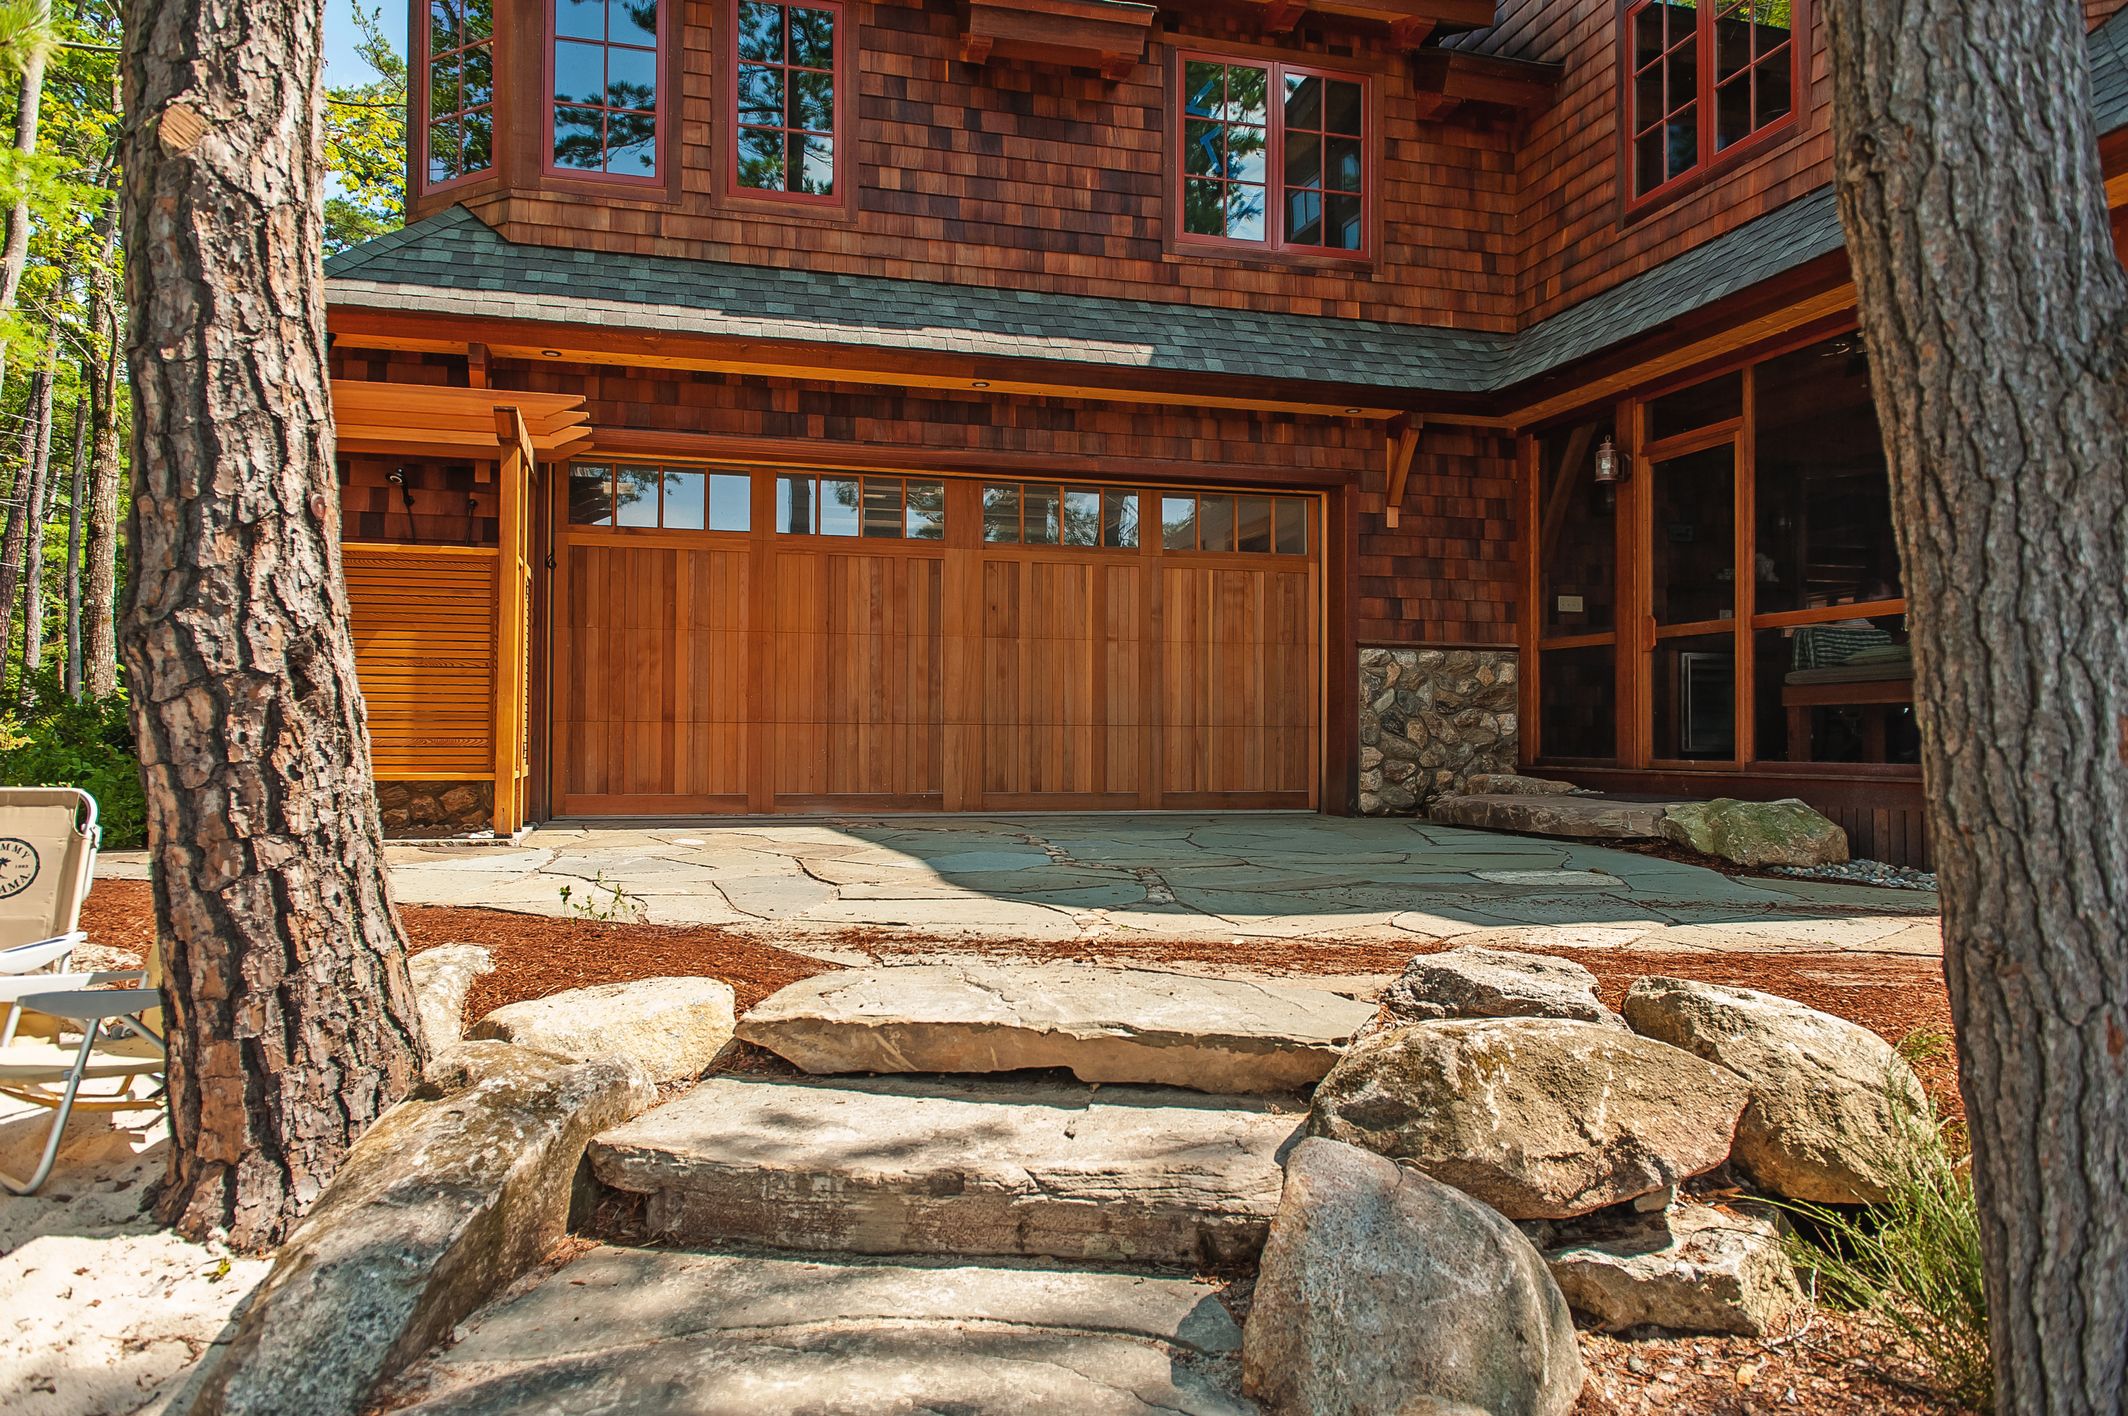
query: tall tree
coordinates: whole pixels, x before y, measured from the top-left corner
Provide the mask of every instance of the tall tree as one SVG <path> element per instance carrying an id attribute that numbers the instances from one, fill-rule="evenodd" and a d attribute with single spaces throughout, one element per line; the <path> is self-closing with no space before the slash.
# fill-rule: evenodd
<path id="1" fill-rule="evenodd" d="M 1927 798 L 1943 895 L 1946 964 L 1973 1147 L 2000 1408 L 2004 1414 L 2122 1412 L 2128 1389 L 2128 280 L 2115 249 L 2093 123 L 2081 6 L 2074 0 L 1836 0 L 1829 8 L 1834 65 L 1837 180 L 1888 456 L 1910 603 Z"/>
<path id="2" fill-rule="evenodd" d="M 32 157 L 36 151 L 45 75 L 51 40 L 49 0 L 33 0 L 25 7 L 12 7 L 0 27 L 8 31 L 7 58 L 17 66 L 18 80 L 14 148 L 21 159 Z M 31 227 L 30 195 L 26 173 L 21 175 L 0 236 L 0 315 L 11 314 L 15 308 L 27 264 Z M 5 376 L 6 344 L 0 341 L 0 376 Z"/>
<path id="3" fill-rule="evenodd" d="M 39 483 L 38 448 L 40 443 L 39 406 L 48 406 L 51 386 L 51 370 L 40 368 L 33 374 L 23 412 L 16 470 L 6 498 L 7 511 L 4 533 L 0 533 L 0 663 L 11 644 L 17 606 L 24 598 L 25 573 L 31 541 L 42 536 L 36 521 L 43 490 Z M 48 447 L 48 423 L 43 440 Z"/>
<path id="4" fill-rule="evenodd" d="M 237 1247 L 272 1245 L 329 1180 L 355 1136 L 412 1083 L 423 1056 L 400 928 L 390 901 L 340 565 L 323 300 L 321 0 L 127 0 L 123 225 L 128 253 L 128 360 L 135 390 L 131 540 L 124 648 L 147 798 L 148 838 L 167 977 L 173 1158 L 156 1213 L 188 1235 L 225 1226 Z"/>
<path id="5" fill-rule="evenodd" d="M 21 609 L 23 642 L 20 700 L 26 709 L 36 701 L 35 678 L 41 666 L 44 631 L 44 528 L 49 517 L 50 477 L 58 330 L 54 323 L 45 364 L 33 375 L 30 399 L 31 456 L 25 472 L 28 486 L 25 505 L 28 534 L 23 553 Z"/>
<path id="6" fill-rule="evenodd" d="M 120 501 L 123 466 L 120 447 L 121 395 L 120 365 L 123 311 L 116 297 L 113 252 L 117 233 L 116 212 L 104 233 L 105 258 L 92 267 L 89 330 L 90 355 L 86 370 L 90 417 L 89 491 L 83 639 L 85 691 L 99 699 L 116 692 L 116 607 Z"/>
<path id="7" fill-rule="evenodd" d="M 64 575 L 64 651 L 63 690 L 69 698 L 79 700 L 83 693 L 82 614 L 83 503 L 86 492 L 86 463 L 89 403 L 87 395 L 87 368 L 82 369 L 82 386 L 75 399 L 71 445 L 67 532 L 67 551 Z"/>
<path id="8" fill-rule="evenodd" d="M 379 7 L 365 7 L 355 0 L 352 9 L 357 32 L 355 54 L 376 76 L 368 82 L 328 88 L 326 158 L 335 189 L 325 203 L 325 243 L 328 254 L 403 226 L 406 159 L 407 68 L 381 24 Z"/>

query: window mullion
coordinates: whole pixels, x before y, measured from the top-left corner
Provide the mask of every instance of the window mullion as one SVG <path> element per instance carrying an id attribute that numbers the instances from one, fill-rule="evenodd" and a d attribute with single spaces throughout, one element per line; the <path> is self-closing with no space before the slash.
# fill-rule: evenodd
<path id="1" fill-rule="evenodd" d="M 1285 115 L 1284 109 L 1285 65 L 1275 61 L 1270 65 L 1267 78 L 1266 115 L 1267 134 L 1265 183 L 1266 227 L 1270 250 L 1283 250 L 1287 247 L 1285 213 L 1284 173 Z"/>

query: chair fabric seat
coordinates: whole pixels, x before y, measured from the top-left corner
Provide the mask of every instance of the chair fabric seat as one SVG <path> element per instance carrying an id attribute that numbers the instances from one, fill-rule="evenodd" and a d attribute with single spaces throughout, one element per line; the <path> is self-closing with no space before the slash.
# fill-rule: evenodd
<path id="1" fill-rule="evenodd" d="M 79 1039 L 58 1043 L 47 1037 L 17 1037 L 14 1043 L 0 1050 L 0 1082 L 63 1084 L 79 1053 Z M 163 1051 L 144 1039 L 132 1036 L 107 1040 L 92 1051 L 83 1077 L 101 1079 L 162 1072 L 166 1063 Z"/>

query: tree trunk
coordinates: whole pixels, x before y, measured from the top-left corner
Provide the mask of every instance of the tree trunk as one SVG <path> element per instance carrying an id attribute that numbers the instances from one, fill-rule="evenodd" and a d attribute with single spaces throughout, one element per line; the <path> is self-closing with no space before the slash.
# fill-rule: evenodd
<path id="1" fill-rule="evenodd" d="M 15 150 L 24 157 L 35 153 L 48 51 L 41 33 L 50 20 L 49 0 L 39 0 L 35 8 L 39 38 L 26 57 L 18 91 Z M 0 316 L 14 311 L 27 261 L 31 221 L 27 192 L 10 207 L 5 224 L 4 239 L 0 239 Z M 5 344 L 0 342 L 0 377 L 5 375 Z"/>
<path id="2" fill-rule="evenodd" d="M 48 396 L 50 371 L 40 369 L 32 378 L 24 408 L 16 472 L 7 499 L 7 513 L 4 533 L 0 533 L 0 668 L 11 649 L 17 607 L 24 599 L 24 573 L 35 510 L 41 499 L 41 489 L 36 485 L 37 409 Z"/>
<path id="3" fill-rule="evenodd" d="M 123 469 L 120 452 L 119 365 L 122 336 L 121 313 L 114 293 L 111 254 L 115 247 L 116 223 L 106 235 L 106 255 L 92 273 L 91 330 L 100 347 L 92 354 L 87 371 L 90 408 L 90 491 L 87 522 L 87 555 L 84 618 L 85 689 L 91 697 L 103 698 L 116 691 L 115 605 L 120 492 Z"/>
<path id="4" fill-rule="evenodd" d="M 1974 1154 L 2000 1410 L 2006 1413 L 2120 1412 L 2128 1386 L 2128 381 L 2128 281 L 2114 247 L 2095 140 L 2081 7 L 2072 0 L 1837 0 L 1831 7 L 1838 186 L 1888 456 L 1911 615 L 1927 797 L 1944 902 L 1945 958 Z"/>
<path id="5" fill-rule="evenodd" d="M 64 690 L 68 698 L 79 701 L 83 694 L 82 618 L 83 501 L 86 489 L 86 448 L 88 424 L 88 369 L 84 366 L 82 392 L 75 398 L 68 508 L 67 559 L 65 569 L 65 651 Z"/>
<path id="6" fill-rule="evenodd" d="M 130 363 L 135 395 L 130 573 L 123 641 L 146 792 L 149 845 L 170 1005 L 170 1105 L 175 1145 L 156 1213 L 188 1236 L 227 1226 L 232 1244 L 250 1250 L 274 1244 L 329 1181 L 353 1139 L 415 1079 L 424 1055 L 400 928 L 389 897 L 341 571 L 323 304 L 321 0 L 126 0 L 125 220 Z"/>
<path id="7" fill-rule="evenodd" d="M 41 667 L 44 632 L 44 529 L 48 516 L 51 439 L 53 421 L 55 375 L 50 360 L 34 375 L 31 393 L 31 431 L 33 445 L 27 501 L 28 530 L 23 567 L 23 649 L 20 700 L 26 710 L 36 703 L 35 678 Z M 56 359 L 56 331 L 50 355 Z"/>

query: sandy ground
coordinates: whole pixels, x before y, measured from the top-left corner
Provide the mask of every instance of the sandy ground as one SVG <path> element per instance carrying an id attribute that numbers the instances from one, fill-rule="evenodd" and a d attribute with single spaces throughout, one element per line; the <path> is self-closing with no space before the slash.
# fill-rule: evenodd
<path id="1" fill-rule="evenodd" d="M 151 1109 L 78 1116 L 69 1124 L 58 1167 L 44 1189 L 32 1197 L 0 1196 L 0 1409 L 12 1416 L 108 1416 L 160 1410 L 193 1363 L 226 1327 L 232 1313 L 265 1274 L 268 1261 L 234 1257 L 219 1247 L 195 1245 L 157 1227 L 143 1211 L 149 1190 L 162 1173 L 168 1143 L 162 1112 Z M 32 1169 L 44 1141 L 48 1112 L 0 1097 L 0 1167 L 19 1177 Z"/>

